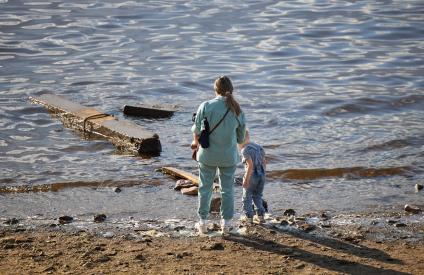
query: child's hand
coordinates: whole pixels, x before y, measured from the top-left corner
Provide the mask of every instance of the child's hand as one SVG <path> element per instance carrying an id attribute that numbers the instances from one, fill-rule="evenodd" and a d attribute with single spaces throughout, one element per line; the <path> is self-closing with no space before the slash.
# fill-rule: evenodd
<path id="1" fill-rule="evenodd" d="M 246 180 L 246 178 L 243 178 L 243 180 L 242 187 L 246 189 L 249 187 L 249 182 L 250 181 Z"/>

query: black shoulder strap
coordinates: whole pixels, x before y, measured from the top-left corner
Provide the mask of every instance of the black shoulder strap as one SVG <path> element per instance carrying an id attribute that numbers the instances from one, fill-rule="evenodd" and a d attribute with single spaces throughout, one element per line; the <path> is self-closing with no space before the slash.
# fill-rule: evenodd
<path id="1" fill-rule="evenodd" d="M 210 135 L 218 126 L 219 126 L 226 116 L 230 110 L 231 109 L 227 109 L 226 113 L 224 115 L 221 119 L 209 132 Z"/>

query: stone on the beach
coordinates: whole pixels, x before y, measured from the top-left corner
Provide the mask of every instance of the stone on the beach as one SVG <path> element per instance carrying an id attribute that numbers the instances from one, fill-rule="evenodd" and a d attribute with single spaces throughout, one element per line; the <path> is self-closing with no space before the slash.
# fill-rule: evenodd
<path id="1" fill-rule="evenodd" d="M 212 242 L 214 243 L 209 243 L 205 245 L 204 245 L 200 248 L 203 250 L 224 250 L 224 245 L 222 243 L 218 242 Z"/>
<path id="2" fill-rule="evenodd" d="M 298 227 L 301 229 L 305 232 L 307 233 L 312 231 L 315 230 L 316 227 L 313 225 L 306 223 L 302 224 Z"/>
<path id="3" fill-rule="evenodd" d="M 289 224 L 290 223 L 286 220 L 281 220 L 280 225 L 283 226 L 288 226 Z"/>
<path id="4" fill-rule="evenodd" d="M 9 225 L 14 225 L 19 223 L 19 220 L 15 218 L 10 218 L 12 219 L 7 219 L 4 223 L 4 224 Z"/>
<path id="5" fill-rule="evenodd" d="M 395 224 L 395 227 L 406 227 L 407 225 L 401 222 L 399 222 Z"/>
<path id="6" fill-rule="evenodd" d="M 118 193 L 122 191 L 119 187 L 116 187 L 112 190 L 117 193 Z"/>
<path id="7" fill-rule="evenodd" d="M 107 232 L 102 235 L 104 238 L 112 238 L 116 235 L 112 232 Z"/>
<path id="8" fill-rule="evenodd" d="M 415 186 L 415 188 L 417 192 L 423 189 L 424 186 L 421 184 L 417 183 Z"/>
<path id="9" fill-rule="evenodd" d="M 68 224 L 72 222 L 73 222 L 73 218 L 69 216 L 62 216 L 58 218 L 59 223 L 62 224 Z"/>
<path id="10" fill-rule="evenodd" d="M 218 213 L 220 212 L 221 202 L 221 198 L 219 197 L 216 197 L 212 198 L 210 206 L 210 212 L 213 213 Z"/>
<path id="11" fill-rule="evenodd" d="M 140 261 L 144 261 L 145 260 L 145 256 L 144 258 L 143 254 L 139 254 L 135 256 L 135 259 Z"/>
<path id="12" fill-rule="evenodd" d="M 181 191 L 182 194 L 187 195 L 197 196 L 198 194 L 198 187 L 196 186 L 191 186 L 193 187 L 186 188 L 182 188 Z"/>
<path id="13" fill-rule="evenodd" d="M 295 210 L 293 209 L 288 209 L 284 211 L 283 215 L 286 216 L 295 216 Z"/>
<path id="14" fill-rule="evenodd" d="M 193 182 L 189 180 L 181 179 L 179 180 L 177 180 L 175 184 L 174 190 L 176 190 L 177 191 L 182 189 L 183 188 L 189 188 L 195 186 Z"/>
<path id="15" fill-rule="evenodd" d="M 408 212 L 416 214 L 420 212 L 421 210 L 420 208 L 406 204 L 404 207 L 404 209 L 407 213 Z"/>
<path id="16" fill-rule="evenodd" d="M 94 217 L 94 222 L 99 223 L 104 222 L 106 219 L 106 215 L 104 214 L 99 214 Z"/>

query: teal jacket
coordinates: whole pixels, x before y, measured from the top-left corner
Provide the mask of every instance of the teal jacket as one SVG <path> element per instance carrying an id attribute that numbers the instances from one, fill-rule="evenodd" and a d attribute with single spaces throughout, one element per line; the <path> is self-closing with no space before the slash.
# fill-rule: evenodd
<path id="1" fill-rule="evenodd" d="M 237 165 L 240 161 L 240 157 L 238 153 L 237 143 L 244 143 L 246 125 L 245 122 L 245 116 L 243 112 L 237 117 L 234 113 L 230 111 L 221 123 L 212 133 L 209 137 L 210 146 L 207 148 L 200 148 L 197 154 L 197 161 L 203 164 L 211 166 L 227 167 Z M 191 131 L 199 136 L 202 128 L 202 120 L 206 117 L 212 130 L 225 114 L 227 107 L 225 102 L 226 98 L 222 96 L 218 96 L 211 100 L 203 102 L 198 108 L 194 124 L 191 129 Z"/>

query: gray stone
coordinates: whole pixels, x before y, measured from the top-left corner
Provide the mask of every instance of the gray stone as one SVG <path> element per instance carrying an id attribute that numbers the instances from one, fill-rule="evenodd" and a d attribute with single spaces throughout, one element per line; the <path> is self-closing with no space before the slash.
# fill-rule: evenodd
<path id="1" fill-rule="evenodd" d="M 106 219 L 106 215 L 104 214 L 99 214 L 94 217 L 94 222 L 99 223 L 104 222 Z"/>
<path id="2" fill-rule="evenodd" d="M 424 186 L 421 184 L 417 183 L 415 186 L 415 188 L 417 192 L 423 189 Z"/>
<path id="3" fill-rule="evenodd" d="M 67 224 L 73 222 L 73 218 L 69 216 L 62 216 L 58 218 L 59 223 L 62 224 Z"/>
<path id="4" fill-rule="evenodd" d="M 294 216 L 296 214 L 294 209 L 288 209 L 284 211 L 283 215 L 286 216 Z"/>
<path id="5" fill-rule="evenodd" d="M 116 235 L 112 232 L 107 232 L 102 235 L 104 238 L 112 238 Z"/>
<path id="6" fill-rule="evenodd" d="M 421 209 L 417 207 L 406 204 L 404 207 L 404 209 L 407 213 L 408 212 L 416 214 L 422 211 L 421 210 Z"/>

